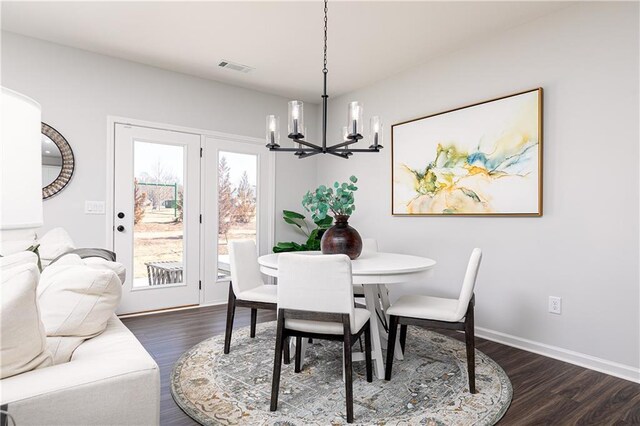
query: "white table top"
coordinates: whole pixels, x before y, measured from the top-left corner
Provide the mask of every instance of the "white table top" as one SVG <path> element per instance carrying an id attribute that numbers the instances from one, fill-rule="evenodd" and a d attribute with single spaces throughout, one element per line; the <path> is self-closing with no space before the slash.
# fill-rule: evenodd
<path id="1" fill-rule="evenodd" d="M 433 268 L 436 264 L 435 260 L 428 258 L 411 255 L 379 252 L 363 252 L 360 257 L 352 261 L 352 272 L 355 284 L 369 284 L 390 283 L 410 281 L 421 278 L 424 273 Z M 258 260 L 262 272 L 267 275 L 277 277 L 278 261 L 279 254 L 271 254 L 260 256 Z M 310 252 L 294 252 L 301 254 L 323 255 L 317 251 Z"/>

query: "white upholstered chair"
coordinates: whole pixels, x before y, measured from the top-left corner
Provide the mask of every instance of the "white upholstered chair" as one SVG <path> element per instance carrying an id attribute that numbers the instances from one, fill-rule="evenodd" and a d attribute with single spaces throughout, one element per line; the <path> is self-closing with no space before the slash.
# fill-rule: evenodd
<path id="1" fill-rule="evenodd" d="M 354 307 L 351 262 L 347 255 L 310 255 L 283 253 L 278 257 L 278 310 L 277 331 L 271 401 L 271 411 L 275 411 L 277 406 L 283 349 L 288 337 L 296 337 L 295 371 L 300 372 L 301 352 L 301 340 L 307 338 L 343 341 L 345 382 L 347 413 L 347 422 L 353 422 L 352 361 L 352 346 L 362 333 L 365 337 L 366 378 L 368 382 L 372 382 L 371 341 L 369 321 L 370 315 L 367 310 Z"/>
<path id="2" fill-rule="evenodd" d="M 229 294 L 224 349 L 225 354 L 229 353 L 236 306 L 251 308 L 251 324 L 250 337 L 255 337 L 257 317 L 257 309 L 277 310 L 277 286 L 264 284 L 257 259 L 257 251 L 255 243 L 249 239 L 244 241 L 233 241 L 229 243 L 231 282 L 229 288 Z"/>
<path id="3" fill-rule="evenodd" d="M 389 342 L 394 342 L 396 338 L 398 325 L 401 324 L 400 339 L 400 345 L 404 353 L 408 325 L 415 325 L 432 328 L 442 328 L 458 330 L 464 330 L 466 346 L 469 387 L 470 393 L 476 393 L 475 384 L 475 345 L 474 322 L 474 306 L 475 302 L 474 291 L 477 276 L 482 256 L 480 248 L 475 248 L 470 257 L 459 298 L 454 299 L 415 295 L 401 297 L 386 311 L 390 319 Z M 385 379 L 390 380 L 391 376 L 395 345 L 389 344 L 387 350 Z"/>

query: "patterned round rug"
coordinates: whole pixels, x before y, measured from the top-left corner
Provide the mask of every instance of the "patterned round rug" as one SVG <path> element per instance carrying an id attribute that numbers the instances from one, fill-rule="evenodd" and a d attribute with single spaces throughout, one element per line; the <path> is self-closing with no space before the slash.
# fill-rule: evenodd
<path id="1" fill-rule="evenodd" d="M 234 331 L 230 354 L 223 355 L 224 336 L 217 336 L 203 341 L 182 355 L 176 364 L 171 376 L 171 392 L 176 403 L 192 418 L 203 425 L 232 425 L 236 424 L 267 425 L 329 425 L 346 424 L 344 385 L 342 379 L 342 342 L 316 341 L 308 346 L 302 372 L 294 373 L 293 359 L 290 365 L 283 365 L 278 409 L 275 413 L 269 411 L 275 339 L 275 322 L 259 324 L 255 339 L 249 339 L 249 327 Z M 404 425 L 411 424 L 434 425 L 493 425 L 502 417 L 511 402 L 512 388 L 509 379 L 501 367 L 483 353 L 476 351 L 476 385 L 478 393 L 472 396 L 468 391 L 465 344 L 437 333 L 409 326 L 404 360 L 394 360 L 392 380 L 388 382 L 374 377 L 373 383 L 366 383 L 364 362 L 354 362 L 354 424 Z"/>

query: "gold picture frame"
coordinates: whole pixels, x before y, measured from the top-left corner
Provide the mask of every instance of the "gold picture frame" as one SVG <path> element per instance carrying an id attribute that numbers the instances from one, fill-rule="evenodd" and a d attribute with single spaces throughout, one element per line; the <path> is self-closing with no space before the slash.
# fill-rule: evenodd
<path id="1" fill-rule="evenodd" d="M 434 216 L 541 217 L 543 213 L 543 88 L 528 90 L 393 124 L 391 130 L 391 212 L 393 216 Z"/>

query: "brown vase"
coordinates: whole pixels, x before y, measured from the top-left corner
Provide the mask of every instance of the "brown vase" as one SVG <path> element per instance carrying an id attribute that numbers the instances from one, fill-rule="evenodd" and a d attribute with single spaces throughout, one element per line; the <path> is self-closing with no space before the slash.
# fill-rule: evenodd
<path id="1" fill-rule="evenodd" d="M 349 256 L 351 260 L 358 258 L 362 251 L 362 240 L 360 234 L 348 224 L 349 215 L 335 215 L 335 225 L 327 230 L 322 237 L 321 242 L 321 249 L 323 254 L 345 254 Z"/>

